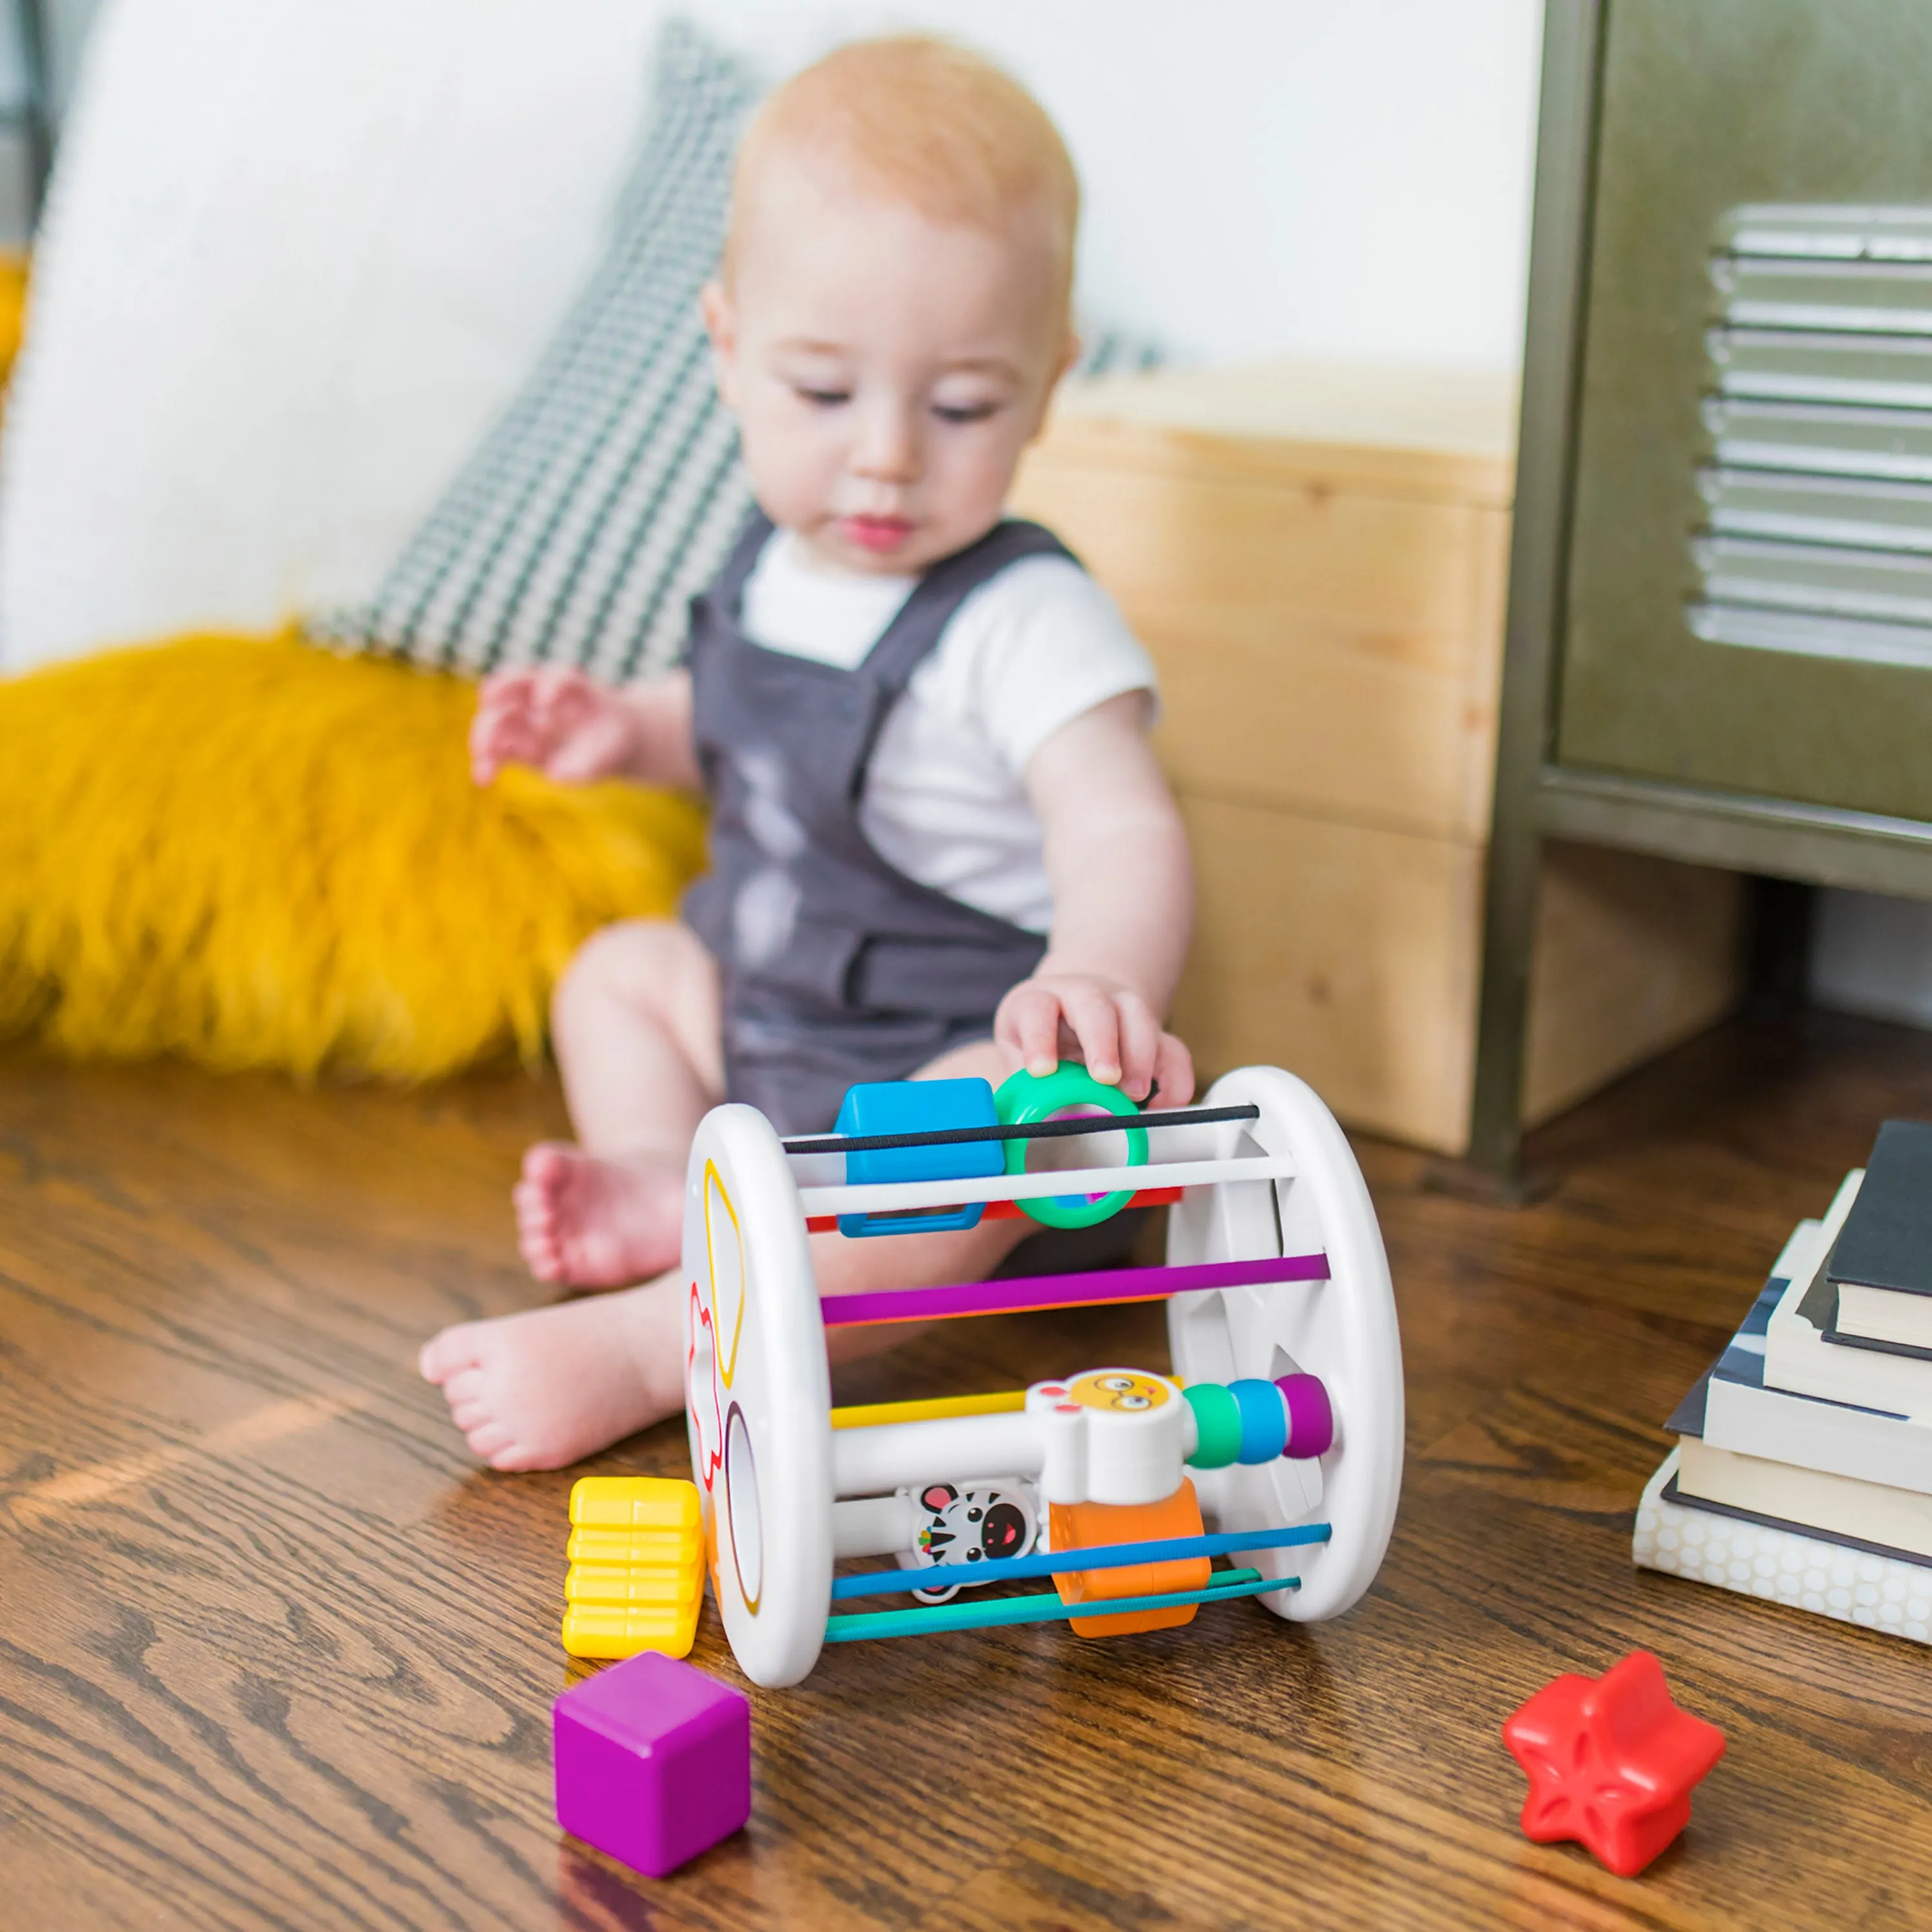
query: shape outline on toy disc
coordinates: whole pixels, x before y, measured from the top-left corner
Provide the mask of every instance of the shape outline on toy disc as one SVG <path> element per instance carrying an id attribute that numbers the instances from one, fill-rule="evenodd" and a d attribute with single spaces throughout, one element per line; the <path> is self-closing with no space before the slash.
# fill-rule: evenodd
<path id="1" fill-rule="evenodd" d="M 712 1321 L 715 1371 L 728 1390 L 733 1386 L 742 1338 L 748 1283 L 742 1228 L 714 1160 L 707 1157 L 705 1165 L 704 1210 Z M 720 1346 L 722 1334 L 718 1307 L 718 1244 L 712 1222 L 712 1204 L 714 1194 L 731 1222 L 736 1262 L 736 1305 L 728 1357 Z"/>
<path id="2" fill-rule="evenodd" d="M 703 1492 L 708 1496 L 712 1490 L 724 1458 L 724 1419 L 719 1404 L 716 1367 L 716 1324 L 710 1310 L 694 1280 L 689 1287 L 688 1318 L 691 1336 L 687 1350 L 686 1405 L 692 1431 L 698 1442 L 697 1473 Z M 698 1352 L 698 1336 L 702 1330 L 712 1336 L 706 1350 L 707 1370 L 703 1394 L 712 1420 L 714 1433 L 707 1437 L 698 1402 L 698 1392 L 693 1384 Z"/>
<path id="3" fill-rule="evenodd" d="M 761 1504 L 749 1424 L 740 1405 L 734 1400 L 724 1417 L 722 1460 L 727 1532 L 731 1544 L 734 1580 L 740 1599 L 750 1616 L 758 1616 L 764 1592 L 764 1562 Z M 743 1564 L 740 1550 L 738 1486 L 732 1475 L 734 1440 L 742 1442 L 745 1460 L 749 1468 L 751 1527 L 756 1533 L 757 1574 L 754 1588 L 748 1593 Z"/>

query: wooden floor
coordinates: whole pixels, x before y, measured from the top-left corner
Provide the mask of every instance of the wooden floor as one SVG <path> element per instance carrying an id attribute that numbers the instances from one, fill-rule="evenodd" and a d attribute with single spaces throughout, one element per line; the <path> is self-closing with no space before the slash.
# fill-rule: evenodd
<path id="1" fill-rule="evenodd" d="M 655 1886 L 560 1841 L 550 1815 L 548 1706 L 570 1676 L 556 1641 L 568 1477 L 478 1474 L 411 1365 L 420 1340 L 446 1321 L 527 1304 L 505 1198 L 521 1144 L 562 1125 L 554 1088 L 516 1076 L 406 1096 L 214 1078 L 176 1068 L 81 1072 L 0 1061 L 0 1927 L 65 1928 L 1012 1928 L 1904 1926 L 1932 1924 L 1932 1652 L 1630 1567 L 1631 1507 L 1666 1444 L 1657 1425 L 1742 1316 L 1790 1224 L 1820 1210 L 1887 1113 L 1932 1114 L 1932 1038 L 1814 1015 L 1712 1036 L 1545 1133 L 1556 1192 L 1518 1212 L 1426 1191 L 1418 1156 L 1364 1147 L 1394 1260 L 1407 1352 L 1410 1462 L 1396 1541 L 1372 1596 L 1337 1625 L 1286 1628 L 1247 1604 L 1208 1608 L 1192 1629 L 1095 1645 L 1049 1628 L 832 1649 L 803 1688 L 754 1697 L 758 1799 L 749 1833 Z M 1683 1701 L 1730 1733 L 1686 1839 L 1639 1882 L 1617 1881 L 1574 1848 L 1530 1846 L 1515 1828 L 1523 1786 L 1496 1735 L 1502 1717 L 1557 1671 L 1597 1671 L 1638 1645 L 1658 1653 Z M 952 1325 L 913 1354 L 846 1377 L 844 1400 L 994 1387 L 1118 1357 L 1165 1364 L 1159 1317 L 1147 1309 Z M 596 1466 L 680 1473 L 682 1428 L 666 1425 Z M 713 1618 L 694 1660 L 736 1681 Z"/>

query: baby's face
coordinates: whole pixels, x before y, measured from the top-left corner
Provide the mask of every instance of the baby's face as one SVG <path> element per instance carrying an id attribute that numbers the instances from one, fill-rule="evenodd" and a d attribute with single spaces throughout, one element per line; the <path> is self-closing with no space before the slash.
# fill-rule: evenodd
<path id="1" fill-rule="evenodd" d="M 972 543 L 998 521 L 1021 452 L 1039 430 L 1052 388 L 1071 354 L 1045 221 L 1022 221 L 1006 236 L 932 220 L 909 206 L 863 193 L 819 169 L 801 166 L 765 183 L 742 226 L 731 289 L 710 288 L 705 300 L 724 399 L 737 416 L 751 485 L 764 511 L 830 567 L 869 574 L 914 574 Z"/>

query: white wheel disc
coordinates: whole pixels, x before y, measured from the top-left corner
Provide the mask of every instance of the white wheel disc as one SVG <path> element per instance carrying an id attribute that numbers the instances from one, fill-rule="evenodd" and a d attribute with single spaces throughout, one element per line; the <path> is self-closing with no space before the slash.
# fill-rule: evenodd
<path id="1" fill-rule="evenodd" d="M 712 1590 L 736 1661 L 755 1683 L 776 1688 L 799 1682 L 812 1670 L 823 1644 L 832 1575 L 830 1395 L 823 1326 L 801 1204 L 779 1138 L 762 1114 L 742 1104 L 716 1108 L 700 1125 L 689 1157 L 683 1240 L 687 1418 Z"/>
<path id="2" fill-rule="evenodd" d="M 1318 1462 L 1284 1458 L 1270 1466 L 1191 1472 L 1208 1520 L 1222 1532 L 1328 1522 L 1333 1534 L 1326 1544 L 1240 1556 L 1268 1576 L 1299 1576 L 1301 1587 L 1260 1598 L 1276 1615 L 1296 1621 L 1322 1621 L 1347 1611 L 1370 1586 L 1384 1556 L 1399 1502 L 1404 1445 L 1404 1392 L 1400 1339 L 1387 1259 L 1374 1210 L 1353 1153 L 1329 1111 L 1306 1082 L 1277 1068 L 1238 1070 L 1215 1083 L 1204 1106 L 1258 1105 L 1256 1121 L 1219 1128 L 1224 1154 L 1237 1151 L 1244 1138 L 1294 1163 L 1293 1178 L 1190 1190 L 1170 1215 L 1168 1261 L 1177 1264 L 1326 1252 L 1328 1279 L 1175 1296 L 1168 1312 L 1174 1372 L 1185 1380 L 1222 1382 L 1307 1372 L 1325 1384 L 1336 1421 L 1335 1444 Z"/>

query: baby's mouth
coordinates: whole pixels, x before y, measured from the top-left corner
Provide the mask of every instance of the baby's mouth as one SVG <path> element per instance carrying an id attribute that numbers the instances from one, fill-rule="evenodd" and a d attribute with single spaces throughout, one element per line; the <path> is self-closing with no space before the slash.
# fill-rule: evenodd
<path id="1" fill-rule="evenodd" d="M 896 517 L 848 516 L 838 519 L 839 530 L 846 540 L 858 548 L 878 554 L 888 553 L 902 545 L 915 528 L 911 519 Z"/>

